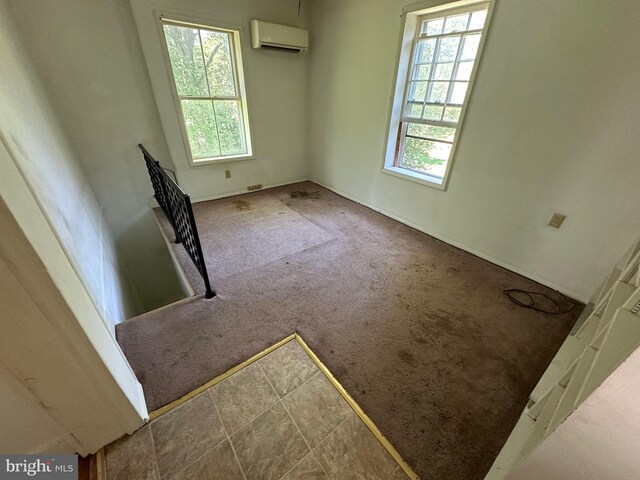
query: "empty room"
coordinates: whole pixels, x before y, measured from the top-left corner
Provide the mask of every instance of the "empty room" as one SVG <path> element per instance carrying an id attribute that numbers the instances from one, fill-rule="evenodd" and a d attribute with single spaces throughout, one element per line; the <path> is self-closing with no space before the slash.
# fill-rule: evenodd
<path id="1" fill-rule="evenodd" d="M 265 479 L 630 480 L 640 477 L 640 278 L 639 155 L 640 49 L 640 3 L 633 0 L 147 0 L 0 0 L 0 406 L 0 478 L 53 478 L 105 480 Z"/>

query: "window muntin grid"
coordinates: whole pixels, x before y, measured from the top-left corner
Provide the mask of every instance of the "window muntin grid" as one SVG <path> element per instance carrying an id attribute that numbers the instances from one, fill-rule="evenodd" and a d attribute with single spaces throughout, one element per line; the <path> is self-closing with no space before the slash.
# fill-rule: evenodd
<path id="1" fill-rule="evenodd" d="M 419 31 L 414 44 L 414 51 L 407 86 L 407 92 L 402 120 L 412 122 L 425 119 L 431 123 L 438 122 L 451 126 L 457 125 L 460 112 L 463 105 L 479 46 L 488 8 L 486 4 L 467 9 L 465 13 L 452 13 L 442 12 L 439 17 L 433 14 L 420 18 Z"/>
<path id="2" fill-rule="evenodd" d="M 399 126 L 397 154 L 394 165 L 443 180 L 459 128 L 460 119 L 468 94 L 468 89 L 477 58 L 489 6 L 487 2 L 470 6 L 433 13 L 420 17 L 414 41 Z M 428 152 L 429 162 L 436 164 L 426 167 L 422 166 L 411 158 L 416 149 Z"/>

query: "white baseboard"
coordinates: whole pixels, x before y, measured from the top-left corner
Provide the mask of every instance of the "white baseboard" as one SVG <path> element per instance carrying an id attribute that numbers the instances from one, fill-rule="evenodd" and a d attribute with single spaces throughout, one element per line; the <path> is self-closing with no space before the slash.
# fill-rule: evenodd
<path id="1" fill-rule="evenodd" d="M 253 193 L 269 189 L 303 182 L 310 181 L 307 177 L 304 179 L 294 180 L 276 184 L 265 185 L 262 189 L 256 190 L 248 191 L 244 189 L 212 196 L 192 198 L 192 203 L 199 203 L 213 200 L 246 194 Z"/>
<path id="2" fill-rule="evenodd" d="M 337 194 L 362 205 L 397 221 L 455 247 L 472 254 L 489 262 L 541 284 L 560 292 L 566 296 L 577 300 L 583 303 L 588 303 L 589 299 L 581 294 L 567 289 L 549 280 L 523 270 L 507 262 L 503 261 L 485 253 L 461 244 L 454 240 L 444 235 L 433 232 L 402 217 L 373 205 L 339 189 L 335 188 L 317 180 L 309 180 Z"/>

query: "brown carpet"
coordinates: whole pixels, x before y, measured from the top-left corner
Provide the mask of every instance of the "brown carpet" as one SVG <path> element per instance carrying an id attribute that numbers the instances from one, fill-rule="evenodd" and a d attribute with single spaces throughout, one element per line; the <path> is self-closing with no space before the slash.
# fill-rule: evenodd
<path id="1" fill-rule="evenodd" d="M 516 422 L 533 388 L 582 309 L 558 317 L 516 307 L 501 292 L 508 287 L 550 292 L 545 287 L 446 244 L 308 182 L 195 205 L 195 212 L 217 297 L 208 301 L 199 296 L 117 325 L 118 340 L 143 385 L 149 408 L 153 410 L 184 394 L 297 330 L 422 479 L 471 480 L 483 478 Z M 204 291 L 180 246 L 176 250 L 197 292 Z"/>

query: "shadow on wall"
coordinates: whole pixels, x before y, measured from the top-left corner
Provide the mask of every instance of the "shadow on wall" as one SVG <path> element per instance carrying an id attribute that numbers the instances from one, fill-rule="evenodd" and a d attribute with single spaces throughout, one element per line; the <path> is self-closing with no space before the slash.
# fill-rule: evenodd
<path id="1" fill-rule="evenodd" d="M 167 247 L 152 212 L 149 208 L 144 208 L 132 216 L 132 220 L 115 239 L 116 251 L 120 265 L 126 272 L 125 276 L 128 280 L 127 291 L 124 297 L 126 301 L 125 306 L 128 318 L 144 313 L 185 297 L 178 275 L 174 267 Z"/>

